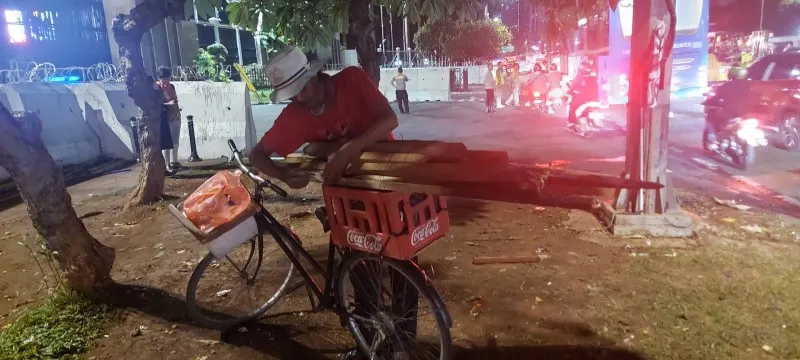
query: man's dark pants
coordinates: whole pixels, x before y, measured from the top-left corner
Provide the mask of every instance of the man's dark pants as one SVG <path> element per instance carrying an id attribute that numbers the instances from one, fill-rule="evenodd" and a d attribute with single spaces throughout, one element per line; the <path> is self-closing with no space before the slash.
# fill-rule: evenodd
<path id="1" fill-rule="evenodd" d="M 396 97 L 401 114 L 402 113 L 409 113 L 409 99 L 407 90 L 396 90 Z"/>

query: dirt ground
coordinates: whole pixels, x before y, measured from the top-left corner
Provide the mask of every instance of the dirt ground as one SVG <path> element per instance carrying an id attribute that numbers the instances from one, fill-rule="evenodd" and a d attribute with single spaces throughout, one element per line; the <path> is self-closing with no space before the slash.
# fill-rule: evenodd
<path id="1" fill-rule="evenodd" d="M 423 251 L 419 262 L 443 297 L 454 322 L 452 330 L 457 359 L 483 359 L 490 355 L 506 359 L 734 359 L 799 358 L 800 318 L 795 288 L 800 275 L 797 252 L 800 241 L 800 222 L 793 218 L 737 210 L 691 194 L 681 194 L 682 206 L 697 215 L 699 236 L 684 241 L 640 238 L 617 239 L 610 237 L 591 215 L 582 212 L 449 198 L 452 233 Z M 329 359 L 352 346 L 349 335 L 332 313 L 311 313 L 305 292 L 297 290 L 259 322 L 222 338 L 219 332 L 195 326 L 185 315 L 185 290 L 192 268 L 207 251 L 170 215 L 165 205 L 179 201 L 203 182 L 203 178 L 168 181 L 169 201 L 123 213 L 129 173 L 86 182 L 71 190 L 78 213 L 94 236 L 118 252 L 112 276 L 127 295 L 120 305 L 126 309 L 85 358 L 90 359 Z M 36 243 L 23 205 L 3 211 L 0 226 L 0 327 L 14 320 L 20 312 L 46 296 L 40 269 L 19 241 Z M 328 240 L 315 216 L 305 216 L 321 204 L 319 188 L 311 186 L 284 199 L 272 196 L 269 208 L 277 218 L 294 229 L 311 253 L 324 255 Z M 542 261 L 530 264 L 472 265 L 473 257 L 480 255 L 516 255 L 537 253 Z M 775 266 L 753 268 L 753 263 L 774 262 Z M 757 283 L 766 276 L 776 282 Z M 761 314 L 756 318 L 741 318 L 746 314 Z"/>

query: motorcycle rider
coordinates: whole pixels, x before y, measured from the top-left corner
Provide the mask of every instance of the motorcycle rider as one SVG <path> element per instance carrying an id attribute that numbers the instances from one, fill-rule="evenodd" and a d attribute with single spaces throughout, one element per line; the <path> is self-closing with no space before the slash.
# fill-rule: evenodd
<path id="1" fill-rule="evenodd" d="M 552 63 L 547 74 L 548 82 L 549 86 L 547 100 L 548 98 L 548 113 L 554 113 L 553 102 L 554 99 L 557 99 L 563 96 L 563 92 L 561 83 L 563 75 L 558 69 L 558 65 L 556 63 Z"/>
<path id="2" fill-rule="evenodd" d="M 581 63 L 576 77 L 569 88 L 568 93 L 572 98 L 570 102 L 568 120 L 568 127 L 573 128 L 578 124 L 577 111 L 580 106 L 587 103 L 598 99 L 598 81 L 597 74 L 594 68 L 594 63 L 593 59 L 586 59 Z"/>
<path id="3" fill-rule="evenodd" d="M 531 78 L 530 83 L 531 95 L 531 107 L 537 107 L 533 100 L 536 100 L 536 96 L 535 93 L 539 92 L 539 96 L 542 101 L 545 101 L 549 86 L 546 72 L 544 71 L 545 69 L 542 65 L 537 63 L 534 67 L 534 74 Z"/>

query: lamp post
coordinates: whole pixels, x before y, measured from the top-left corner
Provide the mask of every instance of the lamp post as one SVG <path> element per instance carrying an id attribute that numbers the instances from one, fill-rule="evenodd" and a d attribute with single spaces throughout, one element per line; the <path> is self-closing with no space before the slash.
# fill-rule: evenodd
<path id="1" fill-rule="evenodd" d="M 624 175 L 628 180 L 658 182 L 664 187 L 658 190 L 626 189 L 619 191 L 613 210 L 604 212 L 613 232 L 618 235 L 645 233 L 655 236 L 672 237 L 684 237 L 692 235 L 692 219 L 678 206 L 667 166 L 671 80 L 672 74 L 671 44 L 667 41 L 675 30 L 671 25 L 667 7 L 661 6 L 662 2 L 657 0 L 640 0 L 633 3 L 633 34 L 631 42 L 630 87 L 627 107 L 628 129 L 625 171 Z"/>

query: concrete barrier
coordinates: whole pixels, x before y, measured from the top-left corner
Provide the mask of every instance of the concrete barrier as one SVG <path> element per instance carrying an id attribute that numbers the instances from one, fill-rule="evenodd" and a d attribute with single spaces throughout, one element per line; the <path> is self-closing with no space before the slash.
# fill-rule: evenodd
<path id="1" fill-rule="evenodd" d="M 468 84 L 484 84 L 484 75 L 487 70 L 487 66 L 468 66 Z"/>
<path id="2" fill-rule="evenodd" d="M 451 101 L 451 97 L 449 79 L 449 74 L 450 68 L 438 67 L 430 68 L 404 68 L 404 72 L 409 78 L 409 82 L 407 82 L 407 90 L 409 94 L 409 101 L 413 102 L 436 101 Z M 392 102 L 396 101 L 396 96 L 395 89 L 391 84 L 392 79 L 397 73 L 397 69 L 381 69 L 381 76 L 379 84 L 380 91 Z M 330 70 L 324 72 L 330 75 L 335 75 L 339 70 Z"/>
<path id="3" fill-rule="evenodd" d="M 57 84 L 25 83 L 23 84 L 8 84 L 0 86 L 4 105 L 11 111 L 22 111 L 37 112 L 42 122 L 42 138 L 49 152 L 56 162 L 63 165 L 77 164 L 97 160 L 101 155 L 100 139 L 86 124 L 81 106 L 76 96 L 67 86 Z M 0 179 L 7 179 L 9 175 L 0 173 Z"/>
<path id="4" fill-rule="evenodd" d="M 11 111 L 31 111 L 39 113 L 43 126 L 42 138 L 50 153 L 59 164 L 70 165 L 93 161 L 103 157 L 131 160 L 135 158 L 134 152 L 135 146 L 129 119 L 140 115 L 140 110 L 128 96 L 124 83 L 97 83 L 70 85 L 32 83 L 0 85 L 0 102 Z M 245 83 L 175 82 L 176 89 L 182 109 L 183 118 L 178 153 L 181 160 L 188 159 L 191 153 L 186 115 L 193 115 L 198 154 L 203 158 L 217 158 L 230 155 L 227 139 L 233 139 L 242 150 L 247 151 L 253 148 L 258 141 L 248 92 Z M 0 167 L 0 180 L 8 179 L 8 173 Z"/>
<path id="5" fill-rule="evenodd" d="M 404 73 L 409 79 L 406 85 L 409 96 L 409 101 L 413 102 L 432 101 L 451 101 L 450 84 L 450 68 L 440 67 L 433 67 L 431 68 L 404 68 Z M 391 101 L 396 101 L 395 89 L 391 84 L 391 80 L 397 73 L 397 69 L 381 69 L 381 78 L 379 86 L 382 93 Z"/>
<path id="6" fill-rule="evenodd" d="M 249 151 L 255 146 L 261 135 L 256 133 L 250 101 L 250 94 L 245 84 L 240 82 L 228 83 L 198 82 L 174 82 L 181 109 L 182 121 L 178 154 L 179 159 L 188 159 L 191 154 L 188 129 L 186 117 L 190 115 L 194 117 L 194 127 L 198 153 L 202 159 L 218 158 L 223 156 L 230 157 L 231 153 L 226 140 L 233 139 L 241 151 Z"/>
<path id="7" fill-rule="evenodd" d="M 140 116 L 140 110 L 129 96 L 124 83 L 107 83 L 97 82 L 93 83 L 75 85 L 70 87 L 77 98 L 87 124 L 100 139 L 101 154 L 106 157 L 118 159 L 135 160 L 135 145 L 129 118 Z"/>

